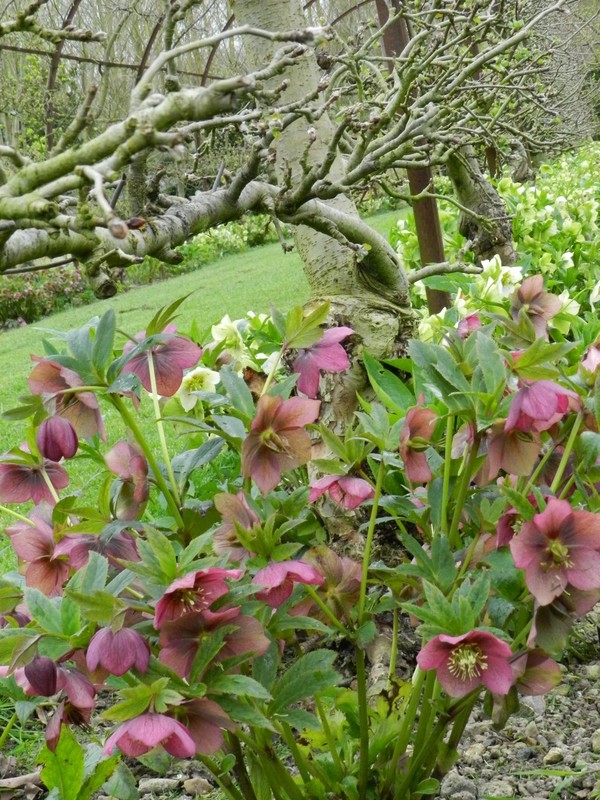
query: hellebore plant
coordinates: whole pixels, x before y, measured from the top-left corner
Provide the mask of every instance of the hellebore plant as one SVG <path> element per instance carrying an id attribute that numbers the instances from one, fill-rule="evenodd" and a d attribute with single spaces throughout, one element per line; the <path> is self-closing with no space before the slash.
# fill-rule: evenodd
<path id="1" fill-rule="evenodd" d="M 481 313 L 460 329 L 447 328 L 443 345 L 412 342 L 403 375 L 363 353 L 371 391 L 362 393 L 355 418 L 340 436 L 319 422 L 332 386 L 357 356 L 357 338 L 347 325 L 324 330 L 328 307 L 250 318 L 200 346 L 172 328 L 179 302 L 157 313 L 144 333 L 120 343 L 112 311 L 64 339 L 73 349 L 36 358 L 30 382 L 32 397 L 8 415 L 29 421 L 25 447 L 12 449 L 0 460 L 0 499 L 14 522 L 7 529 L 20 569 L 0 581 L 0 649 L 3 680 L 49 714 L 43 762 L 71 766 L 78 746 L 69 726 L 92 726 L 98 713 L 110 727 L 94 776 L 98 790 L 117 767 L 119 756 L 152 758 L 158 748 L 175 758 L 197 758 L 228 800 L 406 800 L 431 795 L 459 756 L 458 747 L 473 708 L 480 703 L 500 727 L 524 694 L 544 694 L 561 676 L 557 661 L 574 622 L 600 599 L 600 451 L 598 381 L 590 383 L 591 359 L 580 365 L 585 346 L 549 340 L 548 321 L 557 304 L 539 282 L 528 279 L 493 317 Z M 88 485 L 68 494 L 79 457 L 92 458 L 101 473 Z M 105 408 L 117 411 L 128 435 L 107 447 L 102 438 Z M 407 624 L 421 644 L 416 660 L 398 658 Z M 145 405 L 158 435 L 159 448 L 148 438 Z M 113 697 L 101 713 L 96 707 L 99 688 Z M 392 640 L 380 630 L 383 616 L 392 620 Z M 34 507 L 24 512 L 9 505 L 30 501 Z"/>

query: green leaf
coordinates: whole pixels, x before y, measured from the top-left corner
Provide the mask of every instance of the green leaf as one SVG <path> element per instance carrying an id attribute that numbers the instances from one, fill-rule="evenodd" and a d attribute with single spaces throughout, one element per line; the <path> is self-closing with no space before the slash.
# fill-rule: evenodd
<path id="1" fill-rule="evenodd" d="M 84 594 L 90 594 L 97 590 L 102 590 L 105 588 L 108 571 L 108 560 L 103 556 L 93 551 L 89 553 L 89 558 L 86 566 L 76 572 L 67 585 L 69 589 Z"/>
<path id="2" fill-rule="evenodd" d="M 94 766 L 93 770 L 85 779 L 77 795 L 77 800 L 88 800 L 97 792 L 98 792 L 115 770 L 120 759 L 119 755 L 115 755 L 102 760 Z"/>
<path id="3" fill-rule="evenodd" d="M 390 410 L 399 413 L 403 413 L 416 402 L 413 394 L 403 381 L 366 352 L 363 352 L 363 361 L 372 387 L 380 401 Z"/>
<path id="4" fill-rule="evenodd" d="M 273 700 L 270 705 L 270 713 L 279 713 L 283 711 L 289 706 L 303 699 L 335 686 L 339 682 L 340 676 L 332 667 L 336 654 L 328 650 L 321 649 L 313 651 L 302 656 L 282 675 L 276 683 L 273 690 Z"/>
<path id="5" fill-rule="evenodd" d="M 504 360 L 497 345 L 491 337 L 477 330 L 474 337 L 475 343 L 475 351 L 477 359 L 477 367 L 481 372 L 486 389 L 490 395 L 494 395 L 500 386 L 506 384 L 506 369 Z"/>
<path id="6" fill-rule="evenodd" d="M 328 302 L 321 305 L 305 317 L 303 307 L 299 306 L 292 309 L 288 314 L 286 318 L 285 343 L 288 348 L 307 348 L 319 341 L 322 337 L 324 332 L 321 326 L 324 324 L 329 313 L 329 304 Z"/>
<path id="7" fill-rule="evenodd" d="M 431 563 L 433 571 L 437 584 L 445 591 L 449 589 L 455 578 L 457 571 L 453 553 L 450 547 L 448 539 L 445 535 L 438 534 L 433 537 L 431 544 Z"/>
<path id="8" fill-rule="evenodd" d="M 371 619 L 361 625 L 356 632 L 356 638 L 355 640 L 358 647 L 365 648 L 375 637 L 377 633 L 377 628 L 375 624 Z"/>
<path id="9" fill-rule="evenodd" d="M 437 779 L 433 778 L 429 778 L 421 781 L 417 786 L 415 790 L 415 794 L 427 795 L 431 795 L 435 793 L 439 790 L 440 783 Z"/>
<path id="10" fill-rule="evenodd" d="M 123 701 L 115 704 L 102 713 L 102 717 L 107 720 L 121 722 L 137 716 L 145 712 L 149 706 L 153 696 L 153 689 L 145 684 L 138 684 L 137 686 L 121 690 L 121 694 L 127 698 Z"/>
<path id="11" fill-rule="evenodd" d="M 575 443 L 575 450 L 580 462 L 581 468 L 586 472 L 595 466 L 600 456 L 600 434 L 592 431 L 585 431 L 579 434 Z"/>
<path id="12" fill-rule="evenodd" d="M 223 439 L 216 437 L 211 437 L 199 447 L 195 449 L 185 451 L 179 454 L 172 459 L 172 467 L 177 478 L 179 486 L 183 487 L 189 476 L 194 470 L 214 460 L 223 447 L 224 443 Z M 236 420 L 241 425 L 240 421 Z"/>
<path id="13" fill-rule="evenodd" d="M 105 591 L 96 590 L 90 594 L 86 594 L 73 591 L 67 588 L 65 591 L 66 596 L 73 599 L 87 620 L 100 623 L 109 622 L 113 619 L 115 609 L 123 604 L 116 597 Z"/>
<path id="14" fill-rule="evenodd" d="M 50 599 L 38 589 L 30 587 L 26 587 L 24 591 L 24 599 L 28 609 L 32 617 L 40 626 L 45 631 L 59 635 L 63 633 L 62 619 L 60 606 L 61 604 L 61 598 L 56 598 Z"/>
<path id="15" fill-rule="evenodd" d="M 0 664 L 6 664 L 10 663 L 16 653 L 33 645 L 40 639 L 40 634 L 34 630 L 18 628 L 5 628 L 0 630 Z"/>
<path id="16" fill-rule="evenodd" d="M 109 309 L 102 317 L 97 327 L 92 349 L 92 363 L 99 376 L 103 377 L 110 362 L 113 354 L 114 340 L 116 328 L 116 316 L 113 309 Z"/>
<path id="17" fill-rule="evenodd" d="M 275 730 L 272 723 L 269 718 L 255 708 L 250 706 L 245 702 L 229 695 L 220 695 L 218 700 L 219 704 L 233 720 L 253 727 L 273 731 Z"/>
<path id="18" fill-rule="evenodd" d="M 110 779 L 104 784 L 104 794 L 112 799 L 119 800 L 138 800 L 139 794 L 137 787 L 137 782 L 133 774 L 127 765 L 120 761 Z"/>
<path id="19" fill-rule="evenodd" d="M 217 693 L 230 694 L 240 697 L 252 697 L 265 700 L 271 700 L 271 694 L 257 681 L 250 677 L 242 675 L 228 675 L 224 674 L 210 681 L 210 690 Z"/>
<path id="20" fill-rule="evenodd" d="M 175 318 L 176 312 L 184 301 L 190 296 L 190 292 L 186 295 L 177 299 L 167 306 L 160 308 L 150 322 L 146 328 L 146 337 L 162 332 L 167 325 Z"/>
<path id="21" fill-rule="evenodd" d="M 39 761 L 45 765 L 41 771 L 41 779 L 49 790 L 57 790 L 57 794 L 60 800 L 78 800 L 78 795 L 84 780 L 84 753 L 70 728 L 64 724 L 54 753 L 45 746 L 39 756 Z"/>
<path id="22" fill-rule="evenodd" d="M 229 366 L 225 366 L 220 371 L 220 379 L 233 407 L 248 419 L 252 419 L 255 414 L 255 407 L 252 395 L 248 387 L 242 378 Z"/>
<path id="23" fill-rule="evenodd" d="M 144 538 L 138 539 L 138 549 L 144 564 L 151 569 L 154 576 L 159 580 L 167 585 L 171 583 L 177 575 L 177 567 L 175 551 L 171 542 L 164 534 L 157 529 L 149 525 L 144 525 Z"/>
<path id="24" fill-rule="evenodd" d="M 503 484 L 500 488 L 502 492 L 507 498 L 516 511 L 527 521 L 531 520 L 537 512 L 536 508 L 531 503 L 529 500 L 516 490 Z"/>

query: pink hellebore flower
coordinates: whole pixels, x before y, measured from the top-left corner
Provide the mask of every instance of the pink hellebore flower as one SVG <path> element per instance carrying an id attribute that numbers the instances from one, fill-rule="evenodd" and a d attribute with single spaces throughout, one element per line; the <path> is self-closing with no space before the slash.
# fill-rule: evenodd
<path id="1" fill-rule="evenodd" d="M 19 460 L 17 456 L 9 455 L 10 461 L 0 463 L 0 501 L 7 503 L 22 503 L 32 500 L 37 506 L 42 500 L 54 505 L 56 501 L 46 481 L 43 472 L 45 472 L 48 480 L 57 491 L 66 487 L 70 481 L 68 475 L 63 467 L 52 461 L 44 460 L 42 464 L 34 463 L 24 454 L 23 459 Z"/>
<path id="2" fill-rule="evenodd" d="M 243 443 L 242 454 L 242 470 L 244 477 L 251 477 L 265 495 L 278 484 L 282 472 L 291 470 L 308 462 L 311 456 L 311 440 L 304 426 L 315 421 L 319 413 L 320 401 L 295 397 L 285 401 L 279 396 L 263 395 L 258 402 L 256 415 L 251 425 L 250 432 Z"/>
<path id="3" fill-rule="evenodd" d="M 35 522 L 33 526 L 23 522 L 18 522 L 6 528 L 6 532 L 18 557 L 27 564 L 25 575 L 26 585 L 39 589 L 50 597 L 61 594 L 63 586 L 70 576 L 71 567 L 82 567 L 87 559 L 87 553 L 84 560 L 73 557 L 73 551 L 77 544 L 77 536 L 65 536 L 56 544 L 52 525 L 41 514 L 31 513 L 31 519 Z"/>
<path id="4" fill-rule="evenodd" d="M 93 392 L 74 392 L 69 390 L 85 385 L 82 378 L 75 372 L 54 361 L 32 357 L 37 362 L 28 379 L 32 394 L 37 395 L 54 396 L 55 413 L 71 422 L 79 437 L 92 437 L 98 433 L 105 440 L 104 426 L 97 399 Z"/>
<path id="5" fill-rule="evenodd" d="M 600 343 L 596 342 L 587 349 L 585 356 L 580 365 L 588 372 L 593 375 L 595 375 L 600 365 Z"/>
<path id="6" fill-rule="evenodd" d="M 123 440 L 116 443 L 113 447 L 105 456 L 105 461 L 109 470 L 120 478 L 123 483 L 117 495 L 114 512 L 117 518 L 123 520 L 132 520 L 136 518 L 149 497 L 148 466 L 146 458 L 138 447 Z"/>
<path id="7" fill-rule="evenodd" d="M 489 632 L 476 630 L 460 636 L 438 635 L 428 642 L 417 655 L 417 662 L 423 670 L 436 670 L 438 681 L 447 694 L 453 697 L 463 697 L 483 685 L 494 694 L 506 695 L 515 681 L 509 660 L 513 654 L 509 645 Z"/>
<path id="8" fill-rule="evenodd" d="M 432 479 L 432 473 L 424 452 L 433 435 L 438 416 L 433 410 L 422 407 L 422 397 L 420 403 L 408 411 L 404 423 L 400 436 L 399 451 L 404 463 L 405 470 L 408 480 L 412 483 L 426 483 Z"/>
<path id="9" fill-rule="evenodd" d="M 191 572 L 176 580 L 168 587 L 163 596 L 156 604 L 154 627 L 158 630 L 166 623 L 178 618 L 185 613 L 202 611 L 208 609 L 211 604 L 230 590 L 224 578 L 238 579 L 242 574 L 242 570 L 235 569 L 229 570 L 213 567 Z"/>
<path id="10" fill-rule="evenodd" d="M 252 580 L 252 582 L 265 588 L 255 594 L 257 599 L 262 600 L 272 607 L 277 609 L 292 593 L 294 583 L 300 583 L 316 585 L 322 585 L 324 579 L 320 572 L 311 564 L 297 560 L 291 560 L 280 562 L 275 562 L 258 571 Z"/>
<path id="11" fill-rule="evenodd" d="M 324 579 L 319 589 L 319 596 L 336 616 L 342 620 L 348 618 L 359 597 L 362 572 L 361 564 L 347 557 L 341 557 L 325 545 L 319 545 L 306 552 L 303 558 L 309 563 L 314 565 Z M 326 622 L 325 615 L 312 598 L 308 596 L 289 611 L 291 615 L 311 616 Z"/>
<path id="12" fill-rule="evenodd" d="M 70 421 L 60 416 L 53 416 L 43 420 L 38 429 L 36 436 L 36 444 L 42 456 L 54 462 L 58 462 L 62 458 L 68 459 L 74 456 L 78 448 L 78 439 L 76 431 Z"/>
<path id="13" fill-rule="evenodd" d="M 185 614 L 170 622 L 164 624 L 160 632 L 159 641 L 160 649 L 159 660 L 185 678 L 189 677 L 197 653 L 204 645 L 205 640 L 213 640 L 214 634 L 224 627 L 229 629 L 225 636 L 222 648 L 207 667 L 233 657 L 244 655 L 253 656 L 263 655 L 271 644 L 258 620 L 253 617 L 240 614 L 240 608 L 225 608 L 216 612 L 207 610 Z"/>
<path id="14" fill-rule="evenodd" d="M 534 516 L 532 520 L 524 523 L 518 535 L 511 540 L 510 547 L 514 562 L 517 567 L 525 570 L 525 581 L 531 593 L 540 605 L 547 605 L 562 594 L 568 585 L 587 592 L 600 587 L 600 515 L 586 511 L 574 511 L 567 501 L 550 498 L 544 511 Z"/>
<path id="15" fill-rule="evenodd" d="M 130 628 L 123 628 L 114 633 L 110 628 L 101 628 L 93 636 L 88 646 L 86 656 L 86 664 L 89 671 L 93 672 L 100 666 L 113 675 L 121 676 L 134 667 L 141 675 L 147 671 L 150 658 L 150 648 L 145 638 L 138 632 Z"/>
<path id="16" fill-rule="evenodd" d="M 511 664 L 516 682 L 516 689 L 520 694 L 528 696 L 537 696 L 545 694 L 560 683 L 562 675 L 560 666 L 542 650 L 536 648 L 514 657 Z"/>
<path id="17" fill-rule="evenodd" d="M 355 331 L 348 327 L 334 327 L 325 331 L 322 339 L 308 349 L 300 351 L 293 365 L 293 371 L 300 374 L 297 387 L 301 392 L 311 398 L 316 398 L 319 386 L 320 370 L 332 372 L 341 372 L 349 368 L 349 361 L 347 353 L 340 342 Z"/>
<path id="18" fill-rule="evenodd" d="M 178 713 L 181 712 L 185 725 L 196 745 L 196 752 L 205 755 L 211 755 L 218 751 L 223 745 L 224 740 L 223 729 L 235 730 L 236 726 L 222 708 L 215 702 L 206 698 L 198 698 L 185 703 L 178 707 Z"/>
<path id="19" fill-rule="evenodd" d="M 188 730 L 178 721 L 163 714 L 153 713 L 145 713 L 120 725 L 105 743 L 104 750 L 105 755 L 112 755 L 117 746 L 125 756 L 134 758 L 144 754 L 160 745 L 170 754 L 178 758 L 188 758 L 194 755 L 196 751 L 196 745 Z"/>
<path id="20" fill-rule="evenodd" d="M 365 501 L 374 497 L 374 491 L 371 485 L 366 480 L 349 476 L 330 475 L 319 479 L 312 484 L 309 498 L 309 502 L 314 502 L 323 494 L 328 493 L 333 500 L 347 509 L 353 510 Z"/>
<path id="21" fill-rule="evenodd" d="M 579 396 L 575 392 L 565 389 L 553 381 L 545 380 L 540 380 L 533 383 L 525 385 L 516 392 L 512 399 L 505 427 L 505 431 L 517 430 L 528 432 L 539 432 L 546 431 L 559 421 L 570 410 L 578 410 L 581 404 Z"/>
<path id="22" fill-rule="evenodd" d="M 501 469 L 508 474 L 529 476 L 538 458 L 541 446 L 537 433 L 526 433 L 517 429 L 507 431 L 505 423 L 496 423 L 487 432 L 487 445 L 488 459 L 477 477 L 478 485 L 484 485 L 492 481 Z"/>
<path id="23" fill-rule="evenodd" d="M 235 495 L 227 493 L 220 493 L 214 496 L 214 503 L 223 520 L 223 524 L 215 531 L 212 542 L 214 552 L 218 555 L 227 555 L 230 561 L 242 562 L 251 554 L 239 541 L 236 530 L 238 527 L 250 533 L 255 526 L 260 525 L 260 519 L 247 503 L 244 493 L 240 491 Z"/>
<path id="24" fill-rule="evenodd" d="M 481 328 L 482 324 L 480 317 L 477 313 L 472 313 L 459 321 L 457 325 L 457 330 L 461 339 L 466 339 L 472 332 Z"/>
<path id="25" fill-rule="evenodd" d="M 563 306 L 562 302 L 559 298 L 543 289 L 543 276 L 538 274 L 526 278 L 511 299 L 511 314 L 514 320 L 518 320 L 521 313 L 525 314 L 530 320 L 538 338 L 546 335 L 547 322 L 560 312 Z"/>
<path id="26" fill-rule="evenodd" d="M 132 355 L 123 368 L 122 372 L 132 372 L 137 375 L 142 385 L 148 392 L 152 391 L 150 372 L 149 359 L 152 358 L 156 381 L 156 390 L 159 395 L 169 397 L 175 395 L 181 384 L 183 379 L 184 370 L 196 366 L 202 354 L 202 349 L 189 339 L 185 337 L 174 333 L 174 326 L 168 326 L 163 332 L 152 337 L 153 343 L 148 347 Z M 124 347 L 123 351 L 124 355 L 132 351 L 145 340 L 145 331 L 135 335 L 135 342 L 128 342 Z"/>

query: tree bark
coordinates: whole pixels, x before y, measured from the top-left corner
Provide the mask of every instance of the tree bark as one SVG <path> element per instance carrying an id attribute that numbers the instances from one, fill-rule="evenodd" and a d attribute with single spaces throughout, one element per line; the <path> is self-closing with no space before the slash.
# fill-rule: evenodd
<path id="1" fill-rule="evenodd" d="M 462 213 L 459 224 L 460 233 L 473 242 L 473 250 L 477 263 L 499 255 L 504 265 L 514 264 L 517 258 L 512 239 L 512 224 L 503 200 L 492 185 L 487 181 L 480 168 L 472 146 L 466 146 L 448 156 L 447 165 L 448 176 L 452 179 L 458 202 L 474 214 Z"/>

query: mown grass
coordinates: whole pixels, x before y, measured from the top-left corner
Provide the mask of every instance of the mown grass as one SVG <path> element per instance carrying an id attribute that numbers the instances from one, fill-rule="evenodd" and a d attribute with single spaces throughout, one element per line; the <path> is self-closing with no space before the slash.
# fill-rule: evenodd
<path id="1" fill-rule="evenodd" d="M 283 311 L 308 300 L 309 291 L 299 256 L 294 252 L 285 255 L 278 244 L 269 244 L 244 253 L 224 257 L 195 272 L 157 283 L 136 288 L 114 298 L 59 313 L 30 326 L 0 333 L 0 414 L 18 404 L 18 397 L 28 392 L 27 377 L 31 367 L 30 354 L 43 354 L 42 339 L 51 337 L 51 330 L 65 331 L 82 325 L 95 316 L 100 316 L 110 307 L 117 312 L 119 328 L 131 335 L 144 328 L 158 308 L 190 293 L 180 310 L 180 327 L 185 330 L 195 318 L 201 329 L 207 329 L 226 314 L 235 319 L 248 311 L 267 312 L 272 304 Z M 71 491 L 92 490 L 100 476 L 94 462 L 77 458 L 70 462 Z M 0 453 L 20 443 L 25 435 L 25 424 L 8 422 L 0 417 Z M 386 237 L 400 215 L 397 210 L 369 218 L 369 224 Z M 106 417 L 109 444 L 126 434 L 115 412 L 107 408 Z M 0 574 L 14 565 L 12 551 L 0 533 Z M 14 520 L 9 515 L 0 513 L 0 532 Z M 158 448 L 151 422 L 144 427 L 150 430 L 151 443 Z M 142 413 L 150 419 L 150 403 L 142 403 Z M 24 514 L 27 508 L 18 508 Z"/>

